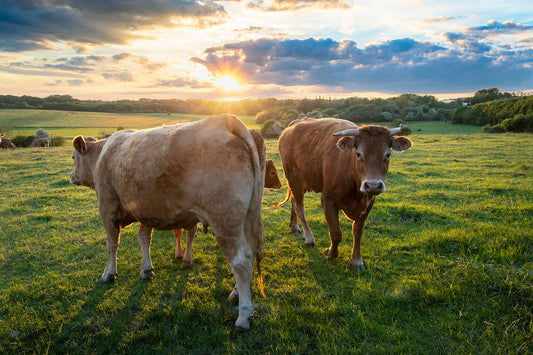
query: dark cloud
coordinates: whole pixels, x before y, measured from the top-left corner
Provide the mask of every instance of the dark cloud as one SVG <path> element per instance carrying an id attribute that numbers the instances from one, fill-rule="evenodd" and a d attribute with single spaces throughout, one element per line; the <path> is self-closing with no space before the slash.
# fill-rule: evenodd
<path id="1" fill-rule="evenodd" d="M 205 26 L 222 20 L 227 14 L 224 8 L 215 1 L 174 0 L 34 0 L 8 0 L 0 2 L 0 51 L 22 51 L 53 48 L 54 43 L 61 41 L 70 43 L 77 48 L 83 48 L 88 45 L 117 44 L 125 44 L 129 41 L 140 36 L 134 32 L 147 28 L 176 26 L 183 19 L 191 19 L 199 26 Z"/>
<path id="2" fill-rule="evenodd" d="M 418 41 L 411 38 L 396 39 L 359 48 L 352 40 L 336 41 L 329 39 L 282 40 L 274 39 L 264 39 L 234 43 L 207 49 L 203 58 L 191 58 L 192 61 L 203 65 L 214 74 L 222 74 L 223 70 L 239 73 L 249 84 L 272 84 L 285 86 L 310 85 L 327 87 L 331 90 L 341 87 L 347 91 L 377 91 L 393 93 L 409 92 L 433 92 L 475 90 L 481 87 L 529 87 L 533 81 L 532 56 L 531 49 L 498 51 L 489 45 L 458 34 L 446 34 L 451 47 L 446 47 L 428 42 Z M 463 42 L 460 49 L 454 45 Z"/>
<path id="3" fill-rule="evenodd" d="M 272 12 L 287 11 L 297 11 L 311 9 L 346 9 L 351 7 L 346 1 L 340 0 L 280 0 L 264 1 L 258 0 L 260 1 L 248 1 L 246 4 L 247 7 L 264 11 Z"/>

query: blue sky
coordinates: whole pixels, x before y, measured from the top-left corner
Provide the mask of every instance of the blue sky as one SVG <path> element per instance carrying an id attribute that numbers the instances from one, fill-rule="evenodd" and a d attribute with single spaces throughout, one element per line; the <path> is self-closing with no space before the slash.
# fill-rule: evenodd
<path id="1" fill-rule="evenodd" d="M 471 95 L 478 89 L 497 87 L 504 91 L 531 91 L 533 87 L 533 6 L 530 1 L 466 1 L 380 0 L 376 1 L 326 0 L 220 1 L 166 0 L 1 0 L 0 5 L 0 94 L 44 96 L 66 93 L 80 99 L 199 98 L 324 97 L 386 97 L 406 93 L 429 94 L 442 99 Z"/>

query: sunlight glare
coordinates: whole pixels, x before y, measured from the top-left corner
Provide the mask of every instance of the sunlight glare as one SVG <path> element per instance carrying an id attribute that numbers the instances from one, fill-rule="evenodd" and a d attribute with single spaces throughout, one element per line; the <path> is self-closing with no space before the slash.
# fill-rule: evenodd
<path id="1" fill-rule="evenodd" d="M 224 76 L 217 78 L 215 81 L 215 85 L 222 88 L 225 91 L 240 91 L 242 88 L 238 81 L 234 78 L 230 76 Z"/>

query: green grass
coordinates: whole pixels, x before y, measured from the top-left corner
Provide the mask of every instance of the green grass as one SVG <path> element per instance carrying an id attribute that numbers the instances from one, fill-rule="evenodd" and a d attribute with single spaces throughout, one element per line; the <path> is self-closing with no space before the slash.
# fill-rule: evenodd
<path id="1" fill-rule="evenodd" d="M 317 249 L 305 248 L 302 238 L 289 232 L 289 207 L 264 211 L 266 256 L 262 264 L 267 298 L 261 298 L 254 278 L 253 294 L 257 308 L 248 333 L 237 334 L 231 330 L 237 316 L 236 303 L 226 300 L 234 285 L 233 276 L 211 233 L 198 233 L 194 243 L 192 269 L 186 269 L 173 257 L 175 242 L 171 231 L 154 231 L 152 255 L 156 275 L 152 281 L 138 280 L 141 257 L 136 235 L 137 223 L 123 230 L 118 257 L 118 280 L 107 285 L 97 281 L 106 264 L 104 231 L 97 213 L 97 199 L 92 189 L 70 186 L 68 177 L 72 167 L 70 147 L 0 151 L 0 227 L 0 338 L 0 353 L 133 353 L 137 354 L 216 353 L 420 353 L 531 353 L 533 328 L 533 135 L 520 134 L 484 135 L 477 128 L 434 123 L 412 123 L 414 148 L 392 157 L 386 193 L 378 197 L 366 225 L 361 248 L 366 271 L 353 271 L 349 260 L 352 242 L 350 221 L 340 216 L 344 235 L 338 259 L 327 259 L 322 252 L 330 244 L 318 194 L 309 193 L 306 198 L 307 218 L 317 240 Z M 269 206 L 285 198 L 286 181 L 280 191 L 266 191 L 263 206 Z M 276 140 L 268 140 L 267 155 L 274 160 L 282 176 Z M 74 132 L 91 128 L 64 119 L 63 124 Z M 49 126 L 44 121 L 31 123 L 34 127 Z M 136 115 L 131 126 L 140 126 Z"/>

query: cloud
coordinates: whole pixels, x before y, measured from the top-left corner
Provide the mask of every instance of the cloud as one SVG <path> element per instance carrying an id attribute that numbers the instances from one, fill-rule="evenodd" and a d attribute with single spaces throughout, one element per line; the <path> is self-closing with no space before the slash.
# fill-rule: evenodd
<path id="1" fill-rule="evenodd" d="M 66 42 L 79 49 L 106 44 L 125 44 L 134 39 L 142 38 L 138 31 L 160 27 L 175 27 L 183 24 L 185 20 L 196 26 L 207 26 L 224 20 L 228 15 L 224 8 L 215 1 L 178 0 L 60 0 L 7 0 L 0 3 L 0 50 L 12 52 L 45 49 L 53 49 L 58 42 Z"/>
<path id="2" fill-rule="evenodd" d="M 188 87 L 192 89 L 213 88 L 214 86 L 213 84 L 206 82 L 202 82 L 195 80 L 190 80 L 183 78 L 176 78 L 178 79 L 163 80 L 159 80 L 159 81 L 156 85 L 156 86 L 161 87 L 161 86 L 166 87 Z"/>
<path id="3" fill-rule="evenodd" d="M 73 79 L 71 80 L 67 80 L 67 82 L 69 85 L 70 86 L 81 86 L 85 83 L 83 82 L 85 81 L 77 79 Z"/>
<path id="4" fill-rule="evenodd" d="M 105 79 L 110 80 L 122 82 L 132 82 L 133 80 L 133 76 L 130 72 L 124 71 L 123 72 L 113 73 L 102 73 L 102 75 Z"/>
<path id="5" fill-rule="evenodd" d="M 340 0 L 273 0 L 271 1 L 250 1 L 246 3 L 247 8 L 257 9 L 270 12 L 291 11 L 299 11 L 313 9 L 347 9 L 351 7 L 346 1 Z"/>
<path id="6" fill-rule="evenodd" d="M 376 91 L 392 93 L 409 92 L 432 92 L 476 90 L 480 87 L 506 86 L 519 87 L 529 86 L 533 79 L 531 49 L 499 51 L 488 44 L 469 39 L 467 34 L 450 34 L 445 34 L 449 46 L 407 38 L 396 39 L 360 47 L 352 40 L 337 41 L 330 39 L 318 39 L 310 38 L 302 40 L 284 39 L 260 39 L 227 44 L 207 49 L 203 58 L 191 58 L 191 61 L 204 65 L 214 76 L 224 70 L 232 70 L 240 74 L 248 84 L 292 86 L 318 86 L 328 88 L 332 91 L 341 86 L 348 91 Z M 460 41 L 465 42 L 458 48 Z"/>

